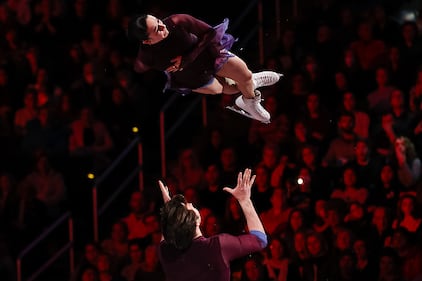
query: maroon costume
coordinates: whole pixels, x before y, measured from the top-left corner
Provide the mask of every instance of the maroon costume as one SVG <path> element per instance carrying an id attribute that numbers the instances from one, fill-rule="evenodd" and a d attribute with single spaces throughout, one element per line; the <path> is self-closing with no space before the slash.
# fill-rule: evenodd
<path id="1" fill-rule="evenodd" d="M 166 275 L 166 281 L 230 281 L 230 261 L 243 257 L 251 253 L 262 250 L 264 246 L 257 236 L 250 234 L 235 236 L 227 234 L 219 234 L 209 238 L 201 237 L 194 239 L 191 246 L 185 251 L 178 250 L 174 247 L 166 243 L 165 240 L 160 243 L 159 252 L 160 261 Z"/>
<path id="2" fill-rule="evenodd" d="M 216 73 L 232 54 L 228 52 L 234 42 L 234 38 L 230 35 L 225 33 L 228 26 L 228 20 L 217 26 L 215 28 L 187 14 L 175 14 L 164 19 L 163 22 L 169 31 L 169 36 L 157 43 L 150 45 L 142 44 L 135 62 L 135 70 L 138 72 L 143 72 L 151 69 L 164 71 L 172 64 L 171 60 L 178 56 L 182 56 L 182 60 L 179 71 L 167 73 L 168 80 L 166 88 L 175 89 L 196 89 L 205 86 L 210 83 Z"/>

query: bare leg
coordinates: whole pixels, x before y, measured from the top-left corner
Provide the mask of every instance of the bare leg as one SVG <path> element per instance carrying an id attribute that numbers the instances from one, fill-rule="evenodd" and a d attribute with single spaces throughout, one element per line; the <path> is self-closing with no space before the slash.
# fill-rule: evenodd
<path id="1" fill-rule="evenodd" d="M 264 109 L 260 103 L 261 101 L 261 95 L 259 91 L 254 88 L 259 85 L 256 85 L 254 81 L 254 77 L 251 71 L 243 60 L 236 56 L 232 56 L 234 57 L 230 57 L 217 74 L 219 76 L 229 78 L 235 81 L 238 89 L 239 89 L 242 95 L 235 99 L 235 104 L 244 111 L 247 112 L 249 117 L 260 121 L 265 123 L 269 123 L 271 117 L 269 113 Z M 278 82 L 279 77 L 276 73 L 276 78 Z M 265 85 L 265 82 L 260 84 Z"/>
<path id="2" fill-rule="evenodd" d="M 247 66 L 245 62 L 238 57 L 234 56 L 229 58 L 227 62 L 225 63 L 217 74 L 218 76 L 225 77 L 229 78 L 237 82 L 237 87 L 245 98 L 250 98 L 248 99 L 254 98 L 255 95 L 254 90 L 254 86 L 252 78 L 252 73 Z"/>
<path id="3" fill-rule="evenodd" d="M 230 95 L 239 93 L 239 90 L 235 82 L 231 83 L 226 78 L 220 77 L 216 77 L 212 82 L 212 83 L 206 86 L 193 90 L 195 92 L 203 94 L 221 94 L 221 93 Z"/>

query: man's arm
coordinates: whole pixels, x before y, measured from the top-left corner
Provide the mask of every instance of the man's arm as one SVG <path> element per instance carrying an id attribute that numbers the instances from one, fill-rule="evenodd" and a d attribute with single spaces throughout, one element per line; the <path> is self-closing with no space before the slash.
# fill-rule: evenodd
<path id="1" fill-rule="evenodd" d="M 267 240 L 264 227 L 255 208 L 251 199 L 251 188 L 254 182 L 256 175 L 251 176 L 251 170 L 246 168 L 243 174 L 240 172 L 238 175 L 237 184 L 234 189 L 226 187 L 223 189 L 235 197 L 239 203 L 246 219 L 248 229 L 250 233 L 256 235 L 266 246 Z"/>
<path id="2" fill-rule="evenodd" d="M 160 179 L 158 182 L 161 192 L 164 204 L 171 200 L 170 193 L 168 188 Z M 161 241 L 165 240 L 164 239 L 163 233 L 161 236 Z"/>

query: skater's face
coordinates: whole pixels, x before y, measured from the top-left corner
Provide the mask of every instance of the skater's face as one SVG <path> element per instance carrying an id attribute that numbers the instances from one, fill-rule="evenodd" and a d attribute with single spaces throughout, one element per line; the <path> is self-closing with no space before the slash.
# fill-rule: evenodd
<path id="1" fill-rule="evenodd" d="M 151 15 L 148 15 L 146 19 L 147 31 L 148 35 L 148 39 L 144 40 L 143 41 L 144 44 L 148 44 L 150 45 L 155 44 L 161 41 L 167 37 L 169 33 L 169 32 L 165 24 L 159 19 Z"/>

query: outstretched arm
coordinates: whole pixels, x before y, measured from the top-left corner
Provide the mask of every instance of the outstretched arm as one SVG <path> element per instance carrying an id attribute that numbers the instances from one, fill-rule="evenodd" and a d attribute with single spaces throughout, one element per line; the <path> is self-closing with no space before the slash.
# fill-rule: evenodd
<path id="1" fill-rule="evenodd" d="M 250 232 L 255 231 L 262 232 L 264 235 L 265 233 L 264 227 L 258 215 L 251 199 L 251 188 L 254 182 L 256 176 L 254 175 L 251 176 L 251 169 L 245 169 L 244 173 L 239 172 L 237 180 L 237 184 L 234 189 L 227 187 L 223 187 L 225 191 L 233 195 L 238 201 L 245 216 L 248 228 Z"/>
<path id="2" fill-rule="evenodd" d="M 162 197 L 165 205 L 168 201 L 172 200 L 171 199 L 168 187 L 160 180 L 158 182 L 162 195 Z M 164 239 L 164 237 L 162 234 L 161 236 L 161 241 L 165 240 Z"/>

